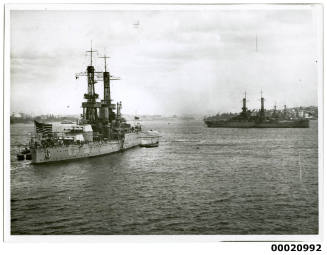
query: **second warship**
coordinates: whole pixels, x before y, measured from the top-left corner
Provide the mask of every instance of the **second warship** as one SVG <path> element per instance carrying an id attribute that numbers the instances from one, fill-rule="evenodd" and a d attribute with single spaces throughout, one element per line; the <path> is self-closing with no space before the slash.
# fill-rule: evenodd
<path id="1" fill-rule="evenodd" d="M 246 105 L 247 100 L 245 95 L 243 99 L 243 105 L 241 114 L 224 119 L 217 115 L 204 118 L 204 121 L 207 127 L 218 128 L 309 128 L 309 120 L 307 119 L 298 117 L 294 118 L 287 116 L 286 106 L 282 114 L 278 114 L 275 107 L 273 112 L 271 116 L 266 116 L 266 111 L 264 107 L 264 99 L 261 92 L 261 106 L 260 111 L 256 112 L 249 110 Z"/>
<path id="2" fill-rule="evenodd" d="M 36 164 L 41 163 L 52 162 L 89 157 L 97 156 L 125 150 L 136 146 L 143 145 L 150 147 L 153 143 L 156 147 L 159 142 L 159 135 L 142 131 L 139 123 L 133 126 L 127 123 L 121 114 L 122 103 L 113 104 L 111 99 L 110 86 L 110 81 L 120 79 L 111 76 L 107 69 L 106 61 L 108 57 L 103 56 L 105 65 L 104 72 L 96 72 L 92 62 L 92 54 L 96 51 L 91 48 L 90 52 L 91 61 L 85 72 L 76 74 L 76 80 L 81 76 L 87 76 L 88 91 L 84 95 L 85 102 L 82 103 L 83 112 L 79 121 L 75 124 L 67 123 L 62 124 L 59 131 L 54 124 L 35 122 L 35 136 L 32 137 L 30 143 L 30 150 L 32 158 L 32 163 Z M 103 100 L 99 101 L 97 100 L 99 96 L 95 91 L 95 83 L 100 80 L 103 80 L 104 90 Z"/>

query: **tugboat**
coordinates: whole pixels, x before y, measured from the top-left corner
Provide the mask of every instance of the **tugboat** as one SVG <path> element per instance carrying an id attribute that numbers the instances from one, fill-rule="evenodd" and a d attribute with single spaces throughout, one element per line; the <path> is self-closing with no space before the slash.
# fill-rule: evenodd
<path id="1" fill-rule="evenodd" d="M 128 124 L 121 114 L 122 104 L 120 101 L 113 105 L 110 90 L 110 80 L 120 80 L 112 76 L 107 70 L 107 56 L 103 56 L 104 62 L 104 72 L 96 72 L 92 62 L 92 54 L 96 51 L 91 48 L 90 52 L 90 63 L 85 72 L 76 74 L 76 80 L 81 76 L 86 76 L 88 88 L 84 96 L 85 101 L 82 104 L 83 112 L 80 120 L 76 123 L 69 126 L 65 124 L 65 129 L 60 132 L 54 132 L 52 124 L 46 123 L 42 123 L 35 121 L 35 136 L 31 138 L 30 147 L 32 158 L 32 163 L 36 164 L 97 156 L 121 151 L 141 145 L 141 138 L 143 133 L 139 124 L 132 126 Z M 95 93 L 95 85 L 97 81 L 94 77 L 100 77 L 103 81 L 103 100 L 97 101 L 99 95 Z"/>
<path id="2" fill-rule="evenodd" d="M 261 107 L 259 111 L 255 113 L 247 109 L 246 104 L 246 92 L 243 100 L 243 104 L 242 111 L 239 115 L 230 117 L 226 119 L 219 116 L 211 116 L 203 119 L 207 127 L 215 128 L 309 128 L 309 120 L 307 119 L 298 117 L 294 118 L 287 116 L 286 106 L 283 114 L 278 114 L 276 110 L 276 105 L 272 116 L 266 116 L 266 111 L 264 107 L 264 99 L 261 91 Z"/>

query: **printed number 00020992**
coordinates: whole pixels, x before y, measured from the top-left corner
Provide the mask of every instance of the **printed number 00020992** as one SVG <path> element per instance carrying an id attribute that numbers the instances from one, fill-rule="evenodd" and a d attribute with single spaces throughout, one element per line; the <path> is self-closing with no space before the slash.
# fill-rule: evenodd
<path id="1" fill-rule="evenodd" d="M 273 251 L 310 251 L 321 251 L 321 245 L 319 244 L 282 244 L 272 244 L 271 249 Z"/>

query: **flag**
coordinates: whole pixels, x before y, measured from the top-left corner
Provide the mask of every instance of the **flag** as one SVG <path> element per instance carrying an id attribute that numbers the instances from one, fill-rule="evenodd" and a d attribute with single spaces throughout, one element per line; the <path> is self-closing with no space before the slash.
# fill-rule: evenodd
<path id="1" fill-rule="evenodd" d="M 35 119 L 34 121 L 35 126 L 36 130 L 36 133 L 40 133 L 44 135 L 48 135 L 52 133 L 52 124 L 43 123 L 37 122 Z"/>

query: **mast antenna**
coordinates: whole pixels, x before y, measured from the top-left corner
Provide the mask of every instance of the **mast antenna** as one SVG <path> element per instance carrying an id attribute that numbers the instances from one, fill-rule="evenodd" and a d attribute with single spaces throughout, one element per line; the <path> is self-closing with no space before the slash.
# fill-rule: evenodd
<path id="1" fill-rule="evenodd" d="M 105 68 L 105 72 L 107 72 L 107 59 L 111 57 L 105 55 L 101 57 L 98 58 L 103 58 L 104 60 Z"/>
<path id="2" fill-rule="evenodd" d="M 91 61 L 90 64 L 91 62 L 90 66 L 92 66 L 92 56 L 94 52 L 98 52 L 97 51 L 92 49 L 92 39 L 91 42 L 91 50 L 85 52 L 89 52 L 90 54 Z"/>

